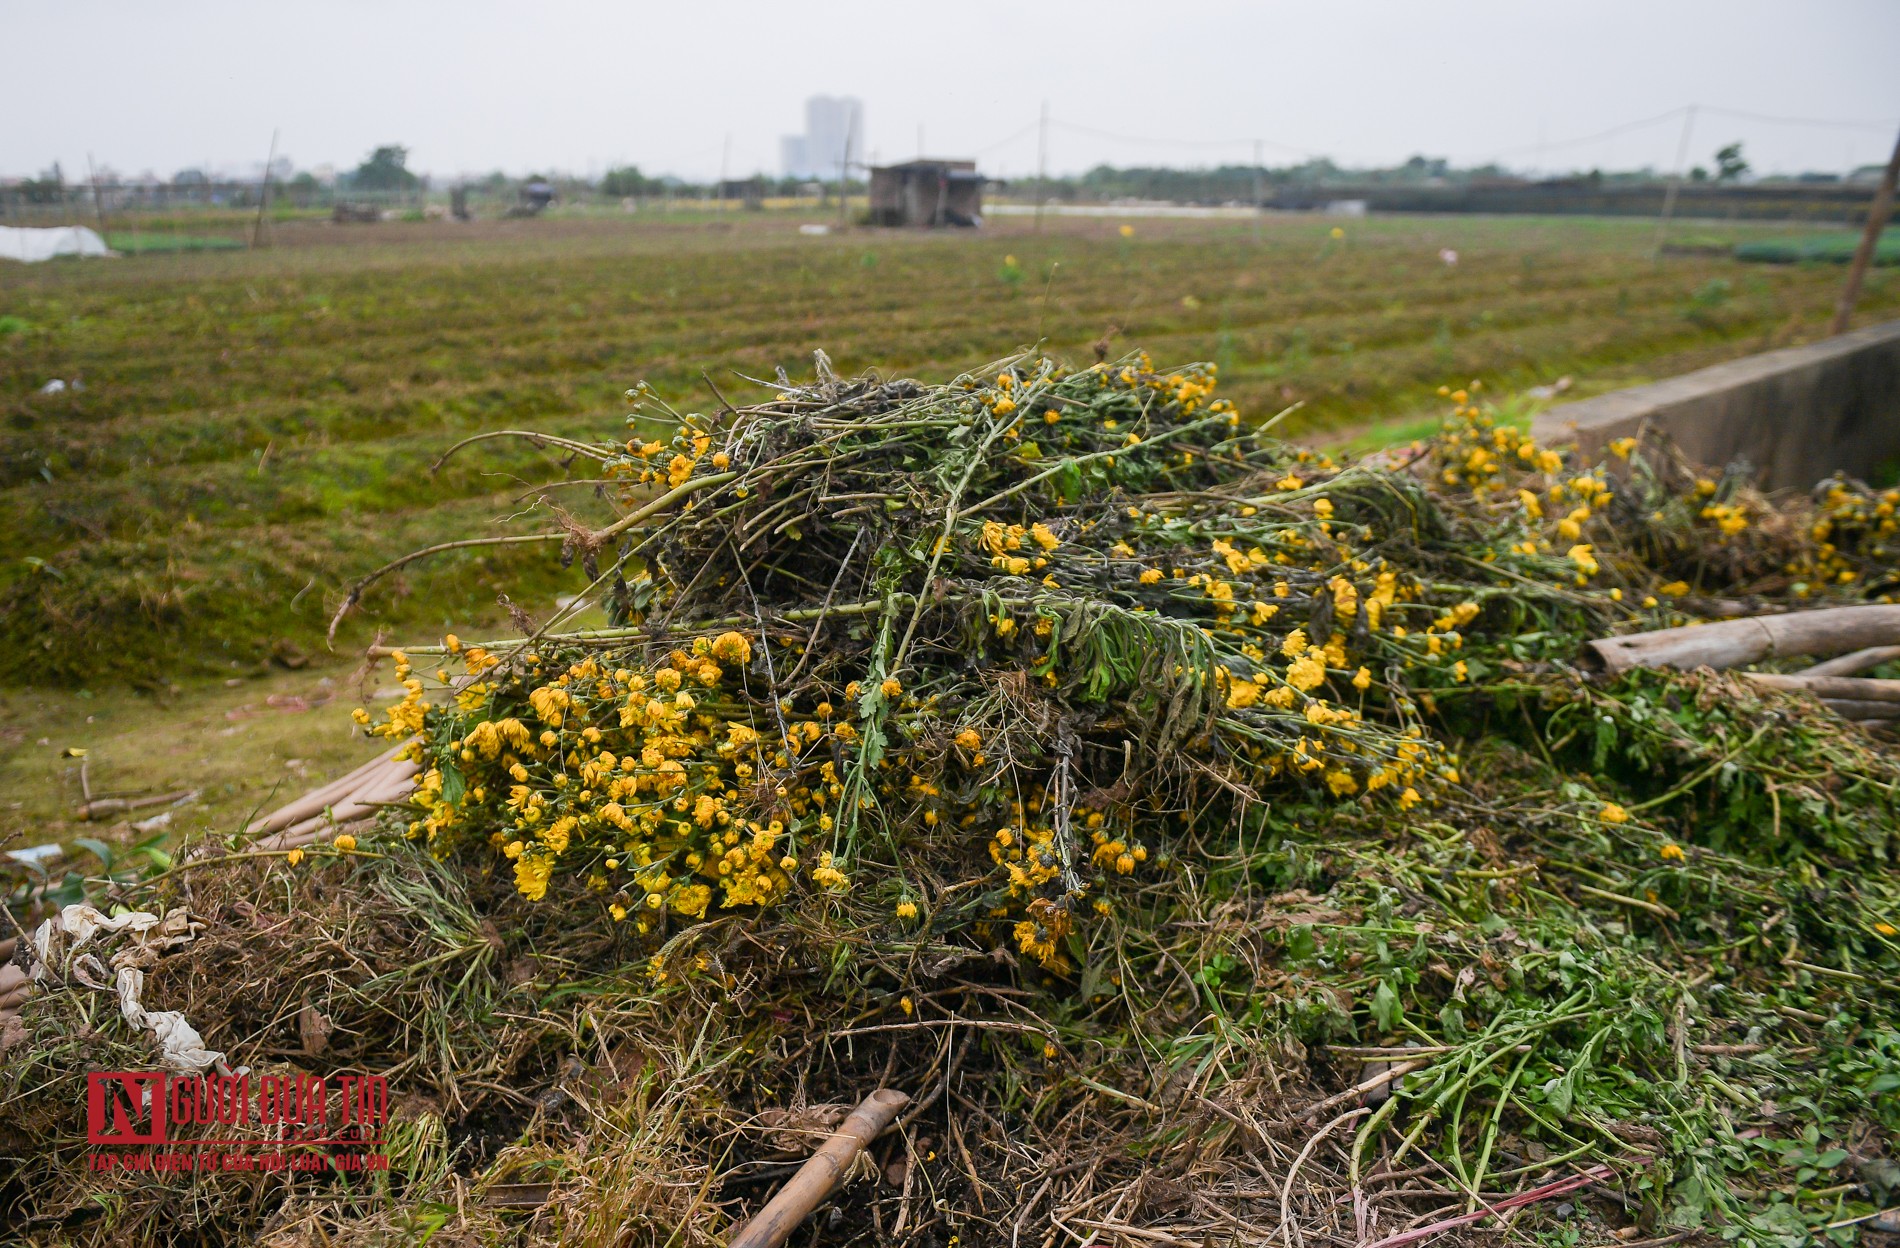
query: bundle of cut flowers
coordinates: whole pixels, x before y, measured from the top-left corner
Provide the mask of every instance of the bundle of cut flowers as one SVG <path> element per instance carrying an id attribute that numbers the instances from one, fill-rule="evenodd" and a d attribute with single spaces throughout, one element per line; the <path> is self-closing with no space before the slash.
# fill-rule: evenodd
<path id="1" fill-rule="evenodd" d="M 891 1084 L 918 1101 L 878 1150 L 883 1178 L 840 1195 L 839 1239 L 948 1243 L 1125 1233 L 1142 1242 L 1392 1242 L 1490 1224 L 1518 1207 L 1557 1243 L 1719 1234 L 1746 1243 L 1850 1242 L 1900 1188 L 1900 886 L 1894 871 L 1900 768 L 1884 713 L 1896 651 L 1863 654 L 1853 697 L 1797 679 L 1810 659 L 1768 655 L 1747 671 L 1594 669 L 1587 641 L 1714 621 L 1892 601 L 1899 492 L 1836 478 L 1805 497 L 1765 497 L 1741 468 L 1703 475 L 1658 443 L 1618 442 L 1602 464 L 1533 441 L 1473 384 L 1453 391 L 1438 434 L 1355 465 L 1288 442 L 1220 397 L 1213 365 L 1158 367 L 1144 355 L 1078 369 L 1028 353 L 945 383 L 781 376 L 764 402 L 683 413 L 638 388 L 624 441 L 540 438 L 572 471 L 540 489 L 526 529 L 405 555 L 350 590 L 346 612 L 415 557 L 495 543 L 546 543 L 581 574 L 573 604 L 506 637 L 389 648 L 407 694 L 364 724 L 403 748 L 418 778 L 380 827 L 313 854 L 318 866 L 415 909 L 412 972 L 325 971 L 338 1034 L 435 1089 L 460 1168 L 479 1184 L 549 1182 L 569 1194 L 527 1226 L 552 1240 L 695 1242 L 753 1210 L 791 1122 Z M 574 1089 L 573 1067 L 643 1071 L 635 1094 L 592 1084 L 558 1138 L 536 1078 Z M 452 996 L 422 1040 L 390 1027 L 389 986 Z M 443 1163 L 391 1182 L 414 1209 L 459 1208 Z M 636 1174 L 645 1211 L 608 1226 Z M 505 1149 L 481 1143 L 499 1120 L 524 1133 Z M 327 878 L 274 860 L 251 871 Z"/>

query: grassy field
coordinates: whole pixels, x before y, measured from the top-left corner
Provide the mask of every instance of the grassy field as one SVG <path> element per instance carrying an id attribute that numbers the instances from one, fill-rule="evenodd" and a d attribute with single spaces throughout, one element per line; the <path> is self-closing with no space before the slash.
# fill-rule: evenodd
<path id="1" fill-rule="evenodd" d="M 1263 415 L 1302 401 L 1293 430 L 1366 442 L 1416 425 L 1439 383 L 1483 377 L 1495 393 L 1571 375 L 1584 395 L 1820 334 L 1841 278 L 1835 266 L 1752 267 L 1722 256 L 1649 257 L 1654 227 L 1634 221 L 1444 218 L 1335 222 L 1295 216 L 1252 222 L 1117 220 L 1000 221 L 979 235 L 850 232 L 802 237 L 792 216 L 737 214 L 350 227 L 280 223 L 267 250 L 162 254 L 0 271 L 0 677 L 0 789 L 26 795 L 0 804 L 1 831 L 59 818 L 77 775 L 54 751 L 109 737 L 136 787 L 196 786 L 184 763 L 138 769 L 139 739 L 162 725 L 210 725 L 167 736 L 164 757 L 242 759 L 208 810 L 221 818 L 260 798 L 287 759 L 333 761 L 354 749 L 334 708 L 225 721 L 220 709 L 349 677 L 347 654 L 380 630 L 408 638 L 495 618 L 502 591 L 536 613 L 563 582 L 544 554 L 447 558 L 398 578 L 324 653 L 321 629 L 351 576 L 420 544 L 484 531 L 529 484 L 562 472 L 552 454 L 491 442 L 429 475 L 437 451 L 483 429 L 531 428 L 594 439 L 621 429 L 622 391 L 643 379 L 680 404 L 712 402 L 702 369 L 734 400 L 757 392 L 743 377 L 809 373 L 812 350 L 824 348 L 840 368 L 951 374 L 1042 338 L 1058 353 L 1086 360 L 1095 341 L 1148 348 L 1158 360 L 1213 359 L 1242 411 Z M 1868 320 L 1900 309 L 1900 274 L 1871 273 L 1862 303 Z M 1774 227 L 1718 228 L 1729 242 L 1767 235 Z"/>

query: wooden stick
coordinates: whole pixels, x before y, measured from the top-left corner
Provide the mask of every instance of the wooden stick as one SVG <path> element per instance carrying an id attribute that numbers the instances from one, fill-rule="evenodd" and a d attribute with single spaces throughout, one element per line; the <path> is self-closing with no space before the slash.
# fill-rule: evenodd
<path id="1" fill-rule="evenodd" d="M 883 1131 L 910 1100 L 909 1095 L 894 1089 L 880 1089 L 867 1096 L 784 1187 L 730 1240 L 730 1248 L 780 1248 L 789 1236 L 839 1185 L 862 1151 Z"/>
<path id="2" fill-rule="evenodd" d="M 1799 674 L 1806 676 L 1852 676 L 1886 662 L 1900 659 L 1900 645 L 1874 647 L 1865 649 L 1814 664 Z"/>
<path id="3" fill-rule="evenodd" d="M 1871 605 L 1795 612 L 1590 640 L 1585 653 L 1611 675 L 1637 668 L 1734 668 L 1773 657 L 1838 654 L 1874 647 L 1900 644 L 1900 605 Z"/>
<path id="4" fill-rule="evenodd" d="M 1786 674 L 1746 672 L 1740 674 L 1747 680 L 1766 687 L 1792 692 L 1804 692 L 1828 701 L 1871 702 L 1900 703 L 1900 680 L 1886 680 L 1852 677 L 1816 676 L 1806 673 Z"/>

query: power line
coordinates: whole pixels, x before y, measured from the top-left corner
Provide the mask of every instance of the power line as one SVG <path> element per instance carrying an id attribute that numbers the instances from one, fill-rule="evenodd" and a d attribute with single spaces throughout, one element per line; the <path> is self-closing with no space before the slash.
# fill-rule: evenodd
<path id="1" fill-rule="evenodd" d="M 1715 114 L 1766 123 L 1842 129 L 1861 129 L 1886 133 L 1893 129 L 1894 121 L 1863 121 L 1839 119 L 1821 119 L 1777 116 L 1716 107 L 1705 107 L 1702 111 Z"/>
<path id="2" fill-rule="evenodd" d="M 1494 162 L 1516 156 L 1590 144 L 1665 122 L 1692 110 L 1700 112 L 1773 124 L 1787 124 L 1842 129 L 1864 129 L 1885 132 L 1892 128 L 1892 124 L 1850 120 L 1785 117 L 1710 106 L 1684 105 L 1654 116 L 1622 124 L 1600 132 L 1571 139 L 1537 144 L 1508 150 L 1493 155 L 1490 160 Z"/>
<path id="3" fill-rule="evenodd" d="M 1677 119 L 1694 107 L 1703 113 L 1763 123 L 1887 132 L 1893 123 L 1862 120 L 1788 117 L 1720 107 L 1682 105 L 1649 117 L 1623 123 L 1591 134 L 1504 150 L 1489 157 L 1488 164 L 1516 157 L 1583 146 L 1608 140 Z M 1068 131 L 1110 141 L 1142 146 L 1197 150 L 1240 149 L 1263 146 L 1309 159 L 1325 155 L 1316 151 L 1273 140 L 1248 138 L 1208 139 L 1133 135 L 1049 117 L 1046 124 Z M 1042 122 L 1039 118 L 1000 140 L 976 151 L 980 156 L 1014 143 L 1037 131 Z"/>
<path id="4" fill-rule="evenodd" d="M 1682 115 L 1689 106 L 1679 106 L 1664 113 L 1636 121 L 1625 123 L 1597 133 L 1567 140 L 1540 143 L 1497 153 L 1490 158 L 1492 162 L 1520 155 L 1589 144 L 1664 122 Z"/>
<path id="5" fill-rule="evenodd" d="M 1036 131 L 1040 123 L 1039 119 L 1019 129 L 1003 139 L 975 150 L 975 155 L 983 155 L 1008 145 Z"/>
<path id="6" fill-rule="evenodd" d="M 1075 132 L 1116 141 L 1142 145 L 1205 149 L 1245 147 L 1257 144 L 1309 158 L 1316 154 L 1310 150 L 1266 139 L 1244 138 L 1202 140 L 1128 135 L 1052 118 L 1050 124 Z"/>

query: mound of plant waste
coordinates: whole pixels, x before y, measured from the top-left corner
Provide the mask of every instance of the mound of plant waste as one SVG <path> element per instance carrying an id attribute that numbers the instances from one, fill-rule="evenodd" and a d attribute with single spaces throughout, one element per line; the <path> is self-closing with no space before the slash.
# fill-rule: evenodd
<path id="1" fill-rule="evenodd" d="M 215 1177 L 192 1179 L 197 1221 L 283 1242 L 360 1242 L 405 1231 L 543 1242 L 711 1243 L 747 1217 L 860 1097 L 890 1086 L 913 1100 L 815 1225 L 826 1243 L 1407 1243 L 1516 1230 L 1555 1242 L 1844 1242 L 1877 1234 L 1900 1181 L 1900 884 L 1893 867 L 1900 781 L 1878 652 L 1827 702 L 1773 683 L 1810 660 L 1772 657 L 1747 671 L 1595 671 L 1586 641 L 1701 621 L 1890 600 L 1898 494 L 1833 480 L 1809 498 L 1766 499 L 1737 471 L 1700 479 L 1662 447 L 1620 443 L 1604 465 L 1535 445 L 1460 390 L 1436 438 L 1356 465 L 1283 442 L 1218 398 L 1212 365 L 1158 369 L 1144 356 L 1077 370 L 1028 354 L 943 385 L 830 375 L 746 407 L 682 414 L 633 392 L 679 430 L 670 442 L 560 442 L 594 500 L 542 490 L 547 527 L 456 544 L 554 544 L 589 582 L 573 607 L 510 638 L 388 650 L 408 694 L 369 725 L 420 767 L 413 793 L 376 826 L 289 851 L 186 858 L 161 879 L 111 883 L 111 896 L 146 908 L 189 907 L 216 932 L 157 962 L 152 995 L 184 991 L 219 947 L 275 1011 L 193 997 L 193 1021 L 235 1061 L 313 1065 L 298 1007 L 348 1016 L 348 1060 L 405 1092 L 410 1149 L 372 1191 L 343 1174 L 221 1195 Z M 79 988 L 29 998 L 4 1090 L 35 1152 L 3 1201 L 54 1239 L 178 1242 L 177 1180 L 115 1178 L 93 1203 L 54 1122 L 84 1087 Z M 355 894 L 382 898 L 355 960 L 298 927 L 306 908 L 342 917 Z M 421 551 L 359 583 L 348 608 Z M 606 607 L 605 627 L 574 626 L 589 601 Z"/>

